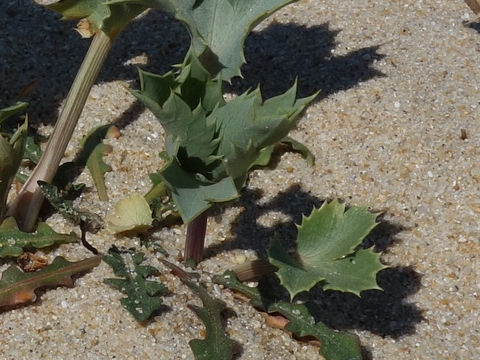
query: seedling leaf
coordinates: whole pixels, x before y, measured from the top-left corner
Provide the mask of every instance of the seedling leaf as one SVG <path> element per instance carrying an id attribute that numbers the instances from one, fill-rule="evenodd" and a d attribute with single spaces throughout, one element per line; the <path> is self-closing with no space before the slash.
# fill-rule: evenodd
<path id="1" fill-rule="evenodd" d="M 226 334 L 222 320 L 221 314 L 225 307 L 225 303 L 211 296 L 202 284 L 192 279 L 191 275 L 174 265 L 168 262 L 164 261 L 165 264 L 171 268 L 173 273 L 179 277 L 183 283 L 189 287 L 195 295 L 201 299 L 203 307 L 199 307 L 192 305 L 187 305 L 200 319 L 204 323 L 206 330 L 206 336 L 204 340 L 196 339 L 192 340 L 188 343 L 192 349 L 196 360 L 227 360 L 232 358 L 233 354 L 233 342 Z"/>
<path id="2" fill-rule="evenodd" d="M 278 301 L 272 298 L 272 294 L 265 295 L 258 287 L 250 287 L 240 282 L 233 271 L 227 271 L 222 275 L 213 277 L 213 281 L 242 294 L 248 297 L 253 306 L 263 311 L 270 313 L 278 313 L 290 320 L 284 329 L 293 333 L 300 338 L 308 336 L 312 336 L 318 339 L 321 343 L 320 354 L 328 360 L 362 360 L 360 343 L 358 337 L 354 335 L 333 330 L 321 322 L 316 322 L 309 312 L 307 306 L 300 304 L 294 304 L 283 301 Z"/>
<path id="3" fill-rule="evenodd" d="M 56 257 L 51 264 L 38 271 L 29 273 L 24 273 L 16 266 L 12 266 L 3 272 L 0 282 L 0 307 L 9 307 L 32 302 L 36 300 L 35 290 L 40 288 L 62 286 L 73 287 L 73 282 L 72 275 L 87 271 L 99 264 L 101 260 L 101 256 L 95 256 L 84 260 L 76 262 L 70 262 L 62 257 Z"/>
<path id="4" fill-rule="evenodd" d="M 109 214 L 106 218 L 107 230 L 114 234 L 124 232 L 141 232 L 150 228 L 153 221 L 150 208 L 144 197 L 138 194 L 134 194 L 121 200 L 115 204 L 113 213 Z"/>
<path id="5" fill-rule="evenodd" d="M 144 253 L 134 253 L 131 257 L 132 264 L 127 264 L 118 250 L 114 248 L 109 250 L 110 255 L 106 255 L 102 258 L 107 264 L 111 266 L 116 276 L 121 278 L 110 278 L 104 279 L 104 283 L 112 286 L 128 296 L 121 299 L 122 305 L 134 316 L 136 320 L 142 322 L 147 320 L 156 311 L 162 307 L 162 300 L 160 296 L 166 291 L 165 285 L 159 282 L 147 280 L 147 278 L 158 273 L 157 269 L 151 266 L 141 265 L 144 257 Z"/>
<path id="6" fill-rule="evenodd" d="M 371 289 L 380 289 L 376 281 L 376 274 L 386 267 L 379 261 L 380 254 L 375 253 L 372 249 L 364 249 L 356 250 L 362 241 L 377 224 L 375 220 L 378 214 L 372 214 L 363 208 L 353 207 L 345 212 L 345 206 L 336 200 L 329 203 L 325 202 L 320 209 L 314 209 L 309 217 L 303 219 L 302 224 L 298 227 L 297 248 L 294 256 L 290 255 L 277 238 L 273 239 L 268 253 L 270 262 L 279 269 L 276 273 L 282 284 L 289 292 L 292 298 L 298 293 L 309 290 L 319 282 L 325 290 L 336 290 L 353 293 L 359 296 L 361 291 Z"/>
<path id="7" fill-rule="evenodd" d="M 69 234 L 61 234 L 57 233 L 45 223 L 39 223 L 36 233 L 28 233 L 20 231 L 14 218 L 12 217 L 7 217 L 0 226 L 0 258 L 9 256 L 14 257 L 21 255 L 26 248 L 42 248 L 57 244 L 70 243 L 78 241 L 77 235 L 73 232 Z"/>

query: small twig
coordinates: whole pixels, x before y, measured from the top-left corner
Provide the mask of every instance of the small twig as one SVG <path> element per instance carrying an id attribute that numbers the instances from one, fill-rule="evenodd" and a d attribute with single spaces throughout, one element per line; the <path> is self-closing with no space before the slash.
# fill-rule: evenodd
<path id="1" fill-rule="evenodd" d="M 90 251 L 95 255 L 99 255 L 99 251 L 86 240 L 86 235 L 88 226 L 89 226 L 86 222 L 82 220 L 80 223 L 81 235 L 81 239 L 82 245 Z"/>

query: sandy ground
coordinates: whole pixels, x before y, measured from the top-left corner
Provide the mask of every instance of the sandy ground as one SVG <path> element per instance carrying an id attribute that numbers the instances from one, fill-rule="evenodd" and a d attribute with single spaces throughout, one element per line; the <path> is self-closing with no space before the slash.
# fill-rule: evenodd
<path id="1" fill-rule="evenodd" d="M 384 253 L 383 261 L 392 267 L 378 275 L 383 292 L 366 291 L 362 298 L 330 292 L 317 294 L 320 321 L 359 334 L 367 359 L 437 359 L 474 360 L 480 352 L 479 220 L 480 142 L 480 24 L 475 19 L 462 0 L 440 1 L 415 0 L 389 1 L 361 0 L 356 1 L 310 0 L 288 6 L 260 25 L 247 40 L 245 79 L 235 80 L 229 90 L 234 94 L 260 83 L 267 97 L 283 92 L 298 76 L 300 96 L 322 89 L 321 95 L 305 112 L 291 136 L 307 144 L 317 157 L 316 166 L 310 167 L 296 154 L 279 154 L 272 168 L 253 171 L 246 193 L 232 206 L 213 211 L 209 220 L 207 259 L 199 266 L 204 280 L 248 259 L 265 256 L 265 248 L 274 232 L 290 240 L 295 236 L 294 223 L 325 199 L 339 198 L 344 202 L 383 212 L 382 223 L 368 240 Z M 166 310 L 146 325 L 139 325 L 118 303 L 122 295 L 101 282 L 112 274 L 107 265 L 103 264 L 77 280 L 74 289 L 61 288 L 45 292 L 35 305 L 0 313 L 0 359 L 193 359 L 187 340 L 202 336 L 203 326 L 185 304 L 199 302 L 187 288 L 166 272 L 162 277 L 173 294 L 165 298 Z M 189 38 L 183 26 L 155 11 L 131 24 L 118 40 L 88 100 L 66 158 L 74 158 L 81 138 L 95 125 L 114 123 L 121 129 L 122 137 L 108 140 L 115 150 L 105 158 L 114 170 L 106 175 L 110 202 L 100 202 L 86 171 L 77 179 L 89 187 L 76 204 L 104 216 L 115 202 L 132 192 L 145 193 L 150 186 L 148 175 L 163 164 L 157 155 L 163 145 L 163 132 L 157 121 L 122 87 L 125 82 L 137 87 L 135 64 L 160 74 L 182 60 Z M 31 123 L 43 136 L 48 133 L 89 43 L 74 32 L 72 23 L 58 22 L 58 16 L 27 0 L 9 1 L 0 3 L 0 103 L 10 105 L 21 89 L 33 80 L 39 82 L 36 91 L 28 98 Z M 294 341 L 287 334 L 266 326 L 260 315 L 248 305 L 234 300 L 230 292 L 208 285 L 236 313 L 227 320 L 228 333 L 241 345 L 238 359 L 320 359 L 317 347 Z M 158 240 L 174 258 L 183 247 L 184 226 L 152 231 L 151 237 Z M 88 239 L 103 252 L 113 244 L 139 247 L 139 238 L 117 238 L 102 231 Z M 61 254 L 73 261 L 90 255 L 81 245 L 66 245 L 45 253 L 48 258 Z M 55 214 L 47 220 L 57 231 L 79 230 Z M 165 271 L 155 256 L 148 256 L 150 262 Z"/>

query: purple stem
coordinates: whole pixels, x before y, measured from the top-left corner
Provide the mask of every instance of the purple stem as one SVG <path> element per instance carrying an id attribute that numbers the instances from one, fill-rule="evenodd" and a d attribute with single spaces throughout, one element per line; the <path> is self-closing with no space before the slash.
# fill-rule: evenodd
<path id="1" fill-rule="evenodd" d="M 205 239 L 207 223 L 207 210 L 198 216 L 187 225 L 187 230 L 184 255 L 185 261 L 193 260 L 197 264 L 202 261 Z"/>

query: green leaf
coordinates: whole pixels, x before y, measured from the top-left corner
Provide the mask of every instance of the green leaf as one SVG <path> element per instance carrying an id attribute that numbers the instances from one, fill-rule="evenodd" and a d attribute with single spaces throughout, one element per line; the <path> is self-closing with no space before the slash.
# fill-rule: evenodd
<path id="1" fill-rule="evenodd" d="M 245 38 L 256 25 L 280 8 L 296 1 L 296 0 L 173 0 L 166 1 L 160 0 L 150 0 L 146 1 L 130 0 L 129 3 L 143 3 L 153 7 L 159 7 L 170 12 L 187 26 L 192 37 L 192 46 L 195 56 L 199 58 L 204 66 L 214 76 L 218 74 L 221 79 L 228 81 L 233 77 L 241 75 L 240 68 L 245 61 L 243 51 Z"/>
<path id="2" fill-rule="evenodd" d="M 316 322 L 309 312 L 307 306 L 300 304 L 294 304 L 283 301 L 277 301 L 272 298 L 273 294 L 270 290 L 267 295 L 260 291 L 258 287 L 250 287 L 240 282 L 233 271 L 226 271 L 223 275 L 215 276 L 213 280 L 215 282 L 221 284 L 230 289 L 241 293 L 249 297 L 252 305 L 257 308 L 270 313 L 279 313 L 290 321 L 284 329 L 291 332 L 298 337 L 312 336 L 318 339 L 321 343 L 320 354 L 328 360 L 361 360 L 362 358 L 360 343 L 358 337 L 354 335 L 333 330 L 321 322 Z"/>
<path id="3" fill-rule="evenodd" d="M 40 288 L 62 286 L 73 287 L 73 282 L 72 275 L 87 271 L 99 264 L 101 260 L 101 256 L 95 256 L 84 260 L 76 262 L 70 262 L 62 257 L 56 257 L 51 264 L 38 271 L 29 273 L 24 273 L 17 266 L 12 266 L 3 272 L 0 282 L 0 307 L 9 307 L 32 302 L 36 300 L 35 290 Z"/>
<path id="4" fill-rule="evenodd" d="M 233 354 L 233 341 L 227 336 L 222 319 L 222 313 L 225 308 L 225 303 L 211 296 L 202 284 L 194 280 L 192 275 L 173 264 L 164 260 L 163 263 L 170 268 L 173 274 L 180 278 L 181 281 L 191 289 L 193 293 L 201 299 L 203 306 L 202 308 L 192 305 L 187 305 L 200 319 L 204 323 L 206 330 L 206 336 L 204 340 L 196 339 L 192 340 L 188 343 L 192 349 L 196 360 L 227 360 L 232 358 Z"/>
<path id="5" fill-rule="evenodd" d="M 246 93 L 227 103 L 223 101 L 220 90 L 214 81 L 208 79 L 202 66 L 187 56 L 186 70 L 182 69 L 175 78 L 172 72 L 162 76 L 140 71 L 141 91 L 132 92 L 138 99 L 144 102 L 160 121 L 166 132 L 166 148 L 171 161 L 160 173 L 164 182 L 171 189 L 173 198 L 184 222 L 188 223 L 214 203 L 228 201 L 238 197 L 239 192 L 244 185 L 250 168 L 269 159 L 272 145 L 279 141 L 291 142 L 285 137 L 295 125 L 297 116 L 316 95 L 301 99 L 296 99 L 296 84 L 284 94 L 264 101 L 259 89 Z M 192 93 L 185 94 L 182 84 L 195 81 L 199 92 L 196 102 Z M 202 107 L 208 103 L 208 110 Z M 186 102 L 184 95 L 189 97 Z"/>
<path id="6" fill-rule="evenodd" d="M 7 217 L 0 226 L 0 258 L 10 256 L 15 257 L 20 255 L 28 248 L 42 248 L 57 244 L 71 243 L 79 240 L 77 236 L 73 231 L 69 234 L 61 234 L 57 233 L 45 223 L 39 223 L 36 233 L 28 233 L 20 231 L 14 218 L 12 217 Z"/>
<path id="7" fill-rule="evenodd" d="M 102 258 L 107 264 L 111 266 L 116 276 L 121 278 L 110 278 L 104 279 L 104 283 L 112 286 L 128 296 L 121 299 L 122 305 L 134 316 L 137 321 L 143 322 L 150 318 L 153 313 L 162 307 L 162 300 L 160 296 L 165 293 L 166 289 L 165 285 L 155 281 L 147 280 L 148 277 L 158 274 L 158 270 L 152 266 L 142 265 L 144 254 L 140 252 L 131 255 L 130 263 L 127 264 L 118 250 L 113 248 L 108 251 L 110 255 L 106 255 Z"/>
<path id="8" fill-rule="evenodd" d="M 289 145 L 293 151 L 300 153 L 300 154 L 307 163 L 308 165 L 313 166 L 314 166 L 315 162 L 315 157 L 311 151 L 303 144 L 296 140 L 288 136 L 285 137 L 279 142 Z"/>
<path id="9" fill-rule="evenodd" d="M 359 296 L 361 291 L 372 289 L 380 289 L 376 281 L 376 276 L 378 272 L 386 267 L 380 261 L 380 254 L 375 253 L 372 249 L 357 249 L 363 240 L 377 224 L 375 220 L 378 214 L 372 214 L 363 208 L 353 207 L 345 212 L 345 206 L 336 200 L 329 203 L 325 202 L 320 209 L 314 209 L 309 217 L 303 219 L 302 224 L 298 228 L 297 248 L 295 254 L 290 255 L 277 238 L 273 239 L 268 253 L 270 262 L 279 269 L 276 273 L 282 284 L 289 292 L 292 298 L 298 293 L 309 290 L 319 282 L 325 290 L 336 290 L 353 293 Z"/>
<path id="10" fill-rule="evenodd" d="M 271 312 L 275 312 L 279 313 L 291 321 L 285 326 L 285 330 L 290 331 L 299 337 L 313 336 L 321 341 L 321 347 L 320 354 L 328 360 L 362 360 L 361 349 L 359 339 L 355 335 L 334 331 L 321 322 L 316 323 L 305 305 L 289 303 L 282 301 L 271 305 L 268 310 Z"/>
<path id="11" fill-rule="evenodd" d="M 232 179 L 227 177 L 217 182 L 209 182 L 183 170 L 175 159 L 169 165 L 162 170 L 161 174 L 164 181 L 172 190 L 172 197 L 176 204 L 180 214 L 184 222 L 188 223 L 211 206 L 212 203 L 229 201 L 238 197 L 239 195 Z"/>
<path id="12" fill-rule="evenodd" d="M 80 165 L 86 164 L 87 168 L 88 168 L 98 192 L 99 198 L 102 201 L 108 201 L 108 196 L 104 178 L 105 173 L 113 169 L 103 161 L 103 156 L 108 153 L 112 152 L 112 147 L 109 145 L 103 144 L 102 141 L 109 133 L 114 127 L 110 125 L 101 125 L 91 130 L 82 140 L 82 151 L 75 162 Z"/>
<path id="13" fill-rule="evenodd" d="M 36 165 L 39 161 L 42 154 L 42 151 L 39 146 L 35 143 L 34 138 L 33 136 L 27 136 L 25 142 L 25 149 L 24 153 L 23 158 L 26 159 L 30 160 L 32 163 Z"/>
<path id="14" fill-rule="evenodd" d="M 182 280 L 202 301 L 203 307 L 201 308 L 190 304 L 189 307 L 201 320 L 204 324 L 206 329 L 206 336 L 204 340 L 196 339 L 190 341 L 189 344 L 197 360 L 227 360 L 232 358 L 232 354 L 233 342 L 227 335 L 224 328 L 221 314 L 225 307 L 225 303 L 210 296 L 204 287 L 200 284 L 198 284 L 191 280 Z"/>

